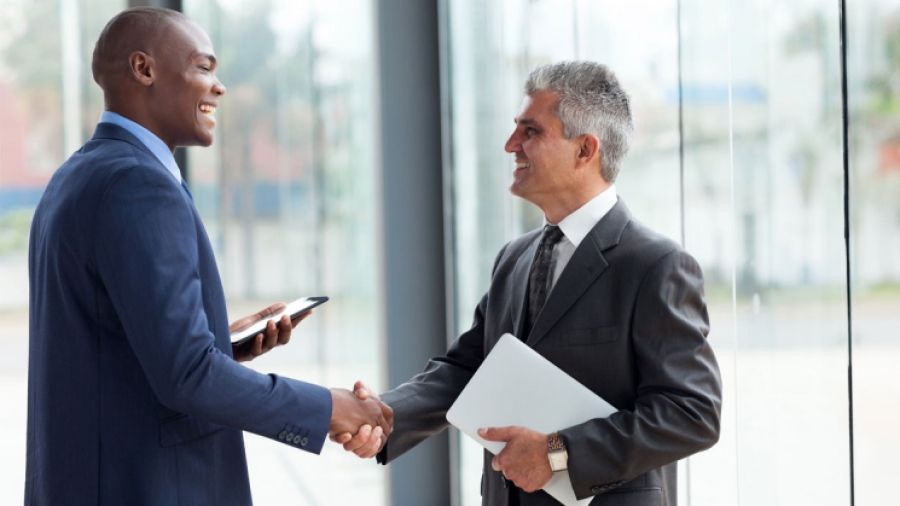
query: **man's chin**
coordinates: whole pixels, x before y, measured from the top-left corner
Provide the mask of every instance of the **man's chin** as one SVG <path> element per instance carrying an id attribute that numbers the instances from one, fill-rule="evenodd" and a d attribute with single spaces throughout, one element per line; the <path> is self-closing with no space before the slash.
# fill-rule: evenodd
<path id="1" fill-rule="evenodd" d="M 181 144 L 179 144 L 179 147 L 208 147 L 212 145 L 214 141 L 214 136 L 211 134 L 207 134 L 209 135 L 199 136 L 191 140 Z"/>
<path id="2" fill-rule="evenodd" d="M 508 188 L 510 193 L 515 196 L 522 198 L 526 198 L 527 193 L 524 182 L 518 179 L 514 179 L 511 183 Z"/>

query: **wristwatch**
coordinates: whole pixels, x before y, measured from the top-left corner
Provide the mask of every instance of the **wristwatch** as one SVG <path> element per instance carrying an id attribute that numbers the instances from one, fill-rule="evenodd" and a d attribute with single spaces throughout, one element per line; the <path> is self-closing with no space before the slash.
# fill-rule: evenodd
<path id="1" fill-rule="evenodd" d="M 568 455 L 565 446 L 557 433 L 554 432 L 548 435 L 547 439 L 548 445 L 548 456 L 551 469 L 554 472 L 565 471 L 567 468 Z"/>

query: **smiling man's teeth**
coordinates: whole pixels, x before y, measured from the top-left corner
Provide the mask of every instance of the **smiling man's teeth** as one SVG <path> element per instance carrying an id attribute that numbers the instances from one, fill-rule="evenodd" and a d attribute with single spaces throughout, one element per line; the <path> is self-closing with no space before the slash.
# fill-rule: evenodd
<path id="1" fill-rule="evenodd" d="M 530 167 L 530 163 L 528 162 L 516 162 L 516 168 L 519 169 L 529 168 Z"/>
<path id="2" fill-rule="evenodd" d="M 199 106 L 202 113 L 207 114 L 211 114 L 215 112 L 216 108 L 216 107 L 209 105 L 204 104 Z"/>

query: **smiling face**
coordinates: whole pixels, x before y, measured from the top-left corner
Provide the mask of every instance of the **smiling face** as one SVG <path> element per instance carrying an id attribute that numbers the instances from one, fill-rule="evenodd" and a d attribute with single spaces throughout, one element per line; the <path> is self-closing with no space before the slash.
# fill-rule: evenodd
<path id="1" fill-rule="evenodd" d="M 540 207 L 550 217 L 549 209 L 559 202 L 567 202 L 579 191 L 584 171 L 577 170 L 581 145 L 579 139 L 566 139 L 563 134 L 564 128 L 562 122 L 555 114 L 559 98 L 553 91 L 541 91 L 525 97 L 515 120 L 516 128 L 506 143 L 505 150 L 514 155 L 516 164 L 511 185 L 510 192 Z"/>
<path id="2" fill-rule="evenodd" d="M 178 146 L 210 146 L 213 140 L 216 121 L 213 115 L 219 103 L 219 97 L 225 93 L 225 88 L 215 76 L 217 63 L 212 44 L 207 34 L 193 22 L 175 22 L 166 35 L 167 39 L 158 45 L 159 49 L 152 55 L 155 62 L 153 82 L 149 89 L 154 107 L 151 130 L 172 149 Z"/>

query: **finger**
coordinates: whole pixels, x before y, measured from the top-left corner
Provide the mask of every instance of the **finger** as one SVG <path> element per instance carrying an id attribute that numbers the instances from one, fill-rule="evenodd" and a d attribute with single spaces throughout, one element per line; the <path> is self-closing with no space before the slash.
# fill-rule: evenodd
<path id="1" fill-rule="evenodd" d="M 370 439 L 370 443 L 369 447 L 366 452 L 358 453 L 356 454 L 359 456 L 366 459 L 375 456 L 380 450 L 383 446 L 384 442 L 386 442 L 386 437 L 383 433 L 379 433 L 377 438 L 374 437 Z M 373 437 L 375 433 L 373 430 Z"/>
<path id="2" fill-rule="evenodd" d="M 268 307 L 253 315 L 258 320 L 277 313 L 285 308 L 286 304 L 282 302 L 278 302 Z"/>
<path id="3" fill-rule="evenodd" d="M 329 439 L 333 442 L 343 445 L 351 440 L 353 436 L 350 432 L 346 432 L 339 434 L 333 435 L 329 435 Z"/>
<path id="4" fill-rule="evenodd" d="M 260 333 L 255 336 L 253 340 L 252 346 L 250 348 L 250 356 L 254 358 L 262 355 L 262 351 L 264 336 L 264 334 Z"/>
<path id="5" fill-rule="evenodd" d="M 370 437 L 373 433 L 372 427 L 369 425 L 362 425 L 356 435 L 348 442 L 343 445 L 344 449 L 347 451 L 355 451 L 366 446 L 366 444 L 370 441 Z"/>
<path id="6" fill-rule="evenodd" d="M 275 342 L 274 346 L 281 345 L 286 345 L 290 340 L 292 333 L 293 327 L 289 316 L 285 315 L 282 317 L 276 342 Z"/>
<path id="7" fill-rule="evenodd" d="M 376 454 L 380 448 L 383 434 L 380 427 L 376 427 L 372 433 L 368 443 L 354 452 L 359 457 L 365 459 L 370 458 Z"/>
<path id="8" fill-rule="evenodd" d="M 387 432 L 386 430 L 386 435 L 390 435 L 393 430 L 394 423 L 394 419 L 393 410 L 385 403 L 381 402 L 382 413 L 389 425 Z"/>
<path id="9" fill-rule="evenodd" d="M 512 439 L 511 427 L 490 427 L 488 428 L 481 428 L 477 431 L 479 436 L 488 441 L 498 441 L 507 442 Z"/>
<path id="10" fill-rule="evenodd" d="M 279 330 L 274 319 L 271 319 L 266 322 L 266 326 L 265 333 L 267 338 L 273 338 L 277 339 Z"/>
<path id="11" fill-rule="evenodd" d="M 392 425 L 388 423 L 379 405 L 376 410 L 376 417 L 377 425 L 381 427 L 386 433 L 390 433 Z M 375 400 L 368 401 L 370 402 L 378 402 L 379 404 L 383 404 L 379 401 Z"/>
<path id="12" fill-rule="evenodd" d="M 494 471 L 501 471 L 501 468 L 499 464 L 497 456 L 496 456 L 492 458 L 491 462 L 491 466 Z"/>
<path id="13" fill-rule="evenodd" d="M 354 385 L 353 389 L 355 394 L 359 399 L 363 400 L 367 399 L 370 395 L 370 391 L 366 385 L 361 381 L 357 381 Z"/>

